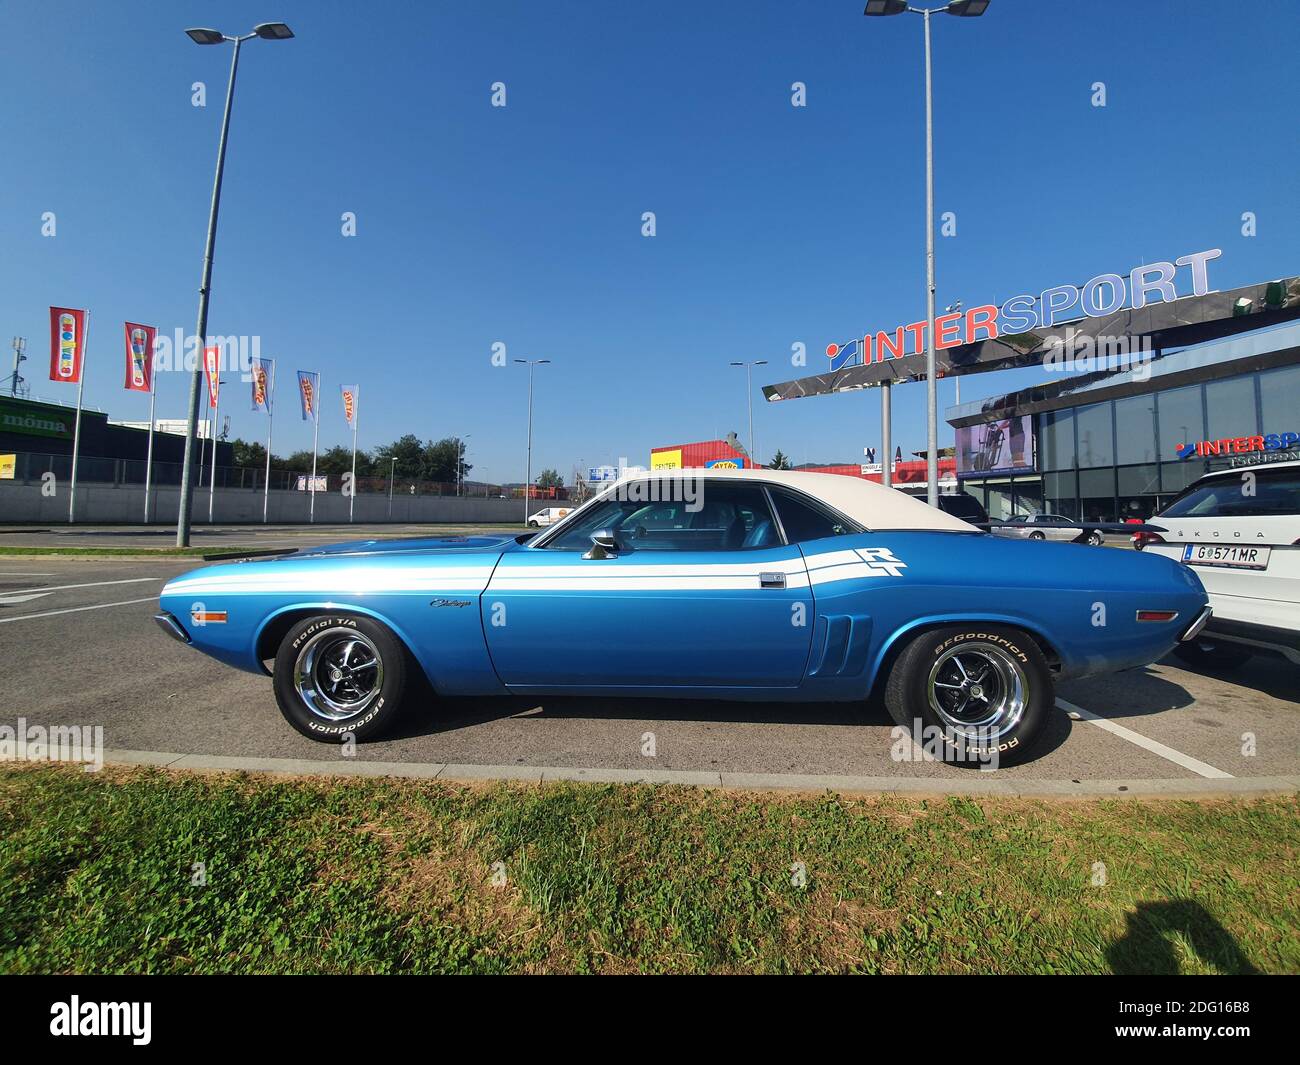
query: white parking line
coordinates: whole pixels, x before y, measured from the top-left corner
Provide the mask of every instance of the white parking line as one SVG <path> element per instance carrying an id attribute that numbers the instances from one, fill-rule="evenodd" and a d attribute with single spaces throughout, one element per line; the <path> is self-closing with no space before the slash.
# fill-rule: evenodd
<path id="1" fill-rule="evenodd" d="M 1232 775 L 1158 742 L 1058 697 L 1055 703 L 1072 718 L 1087 721 L 1144 749 L 1203 777 L 1214 779 L 1233 779 Z"/>
<path id="2" fill-rule="evenodd" d="M 74 584 L 44 588 L 37 587 L 22 589 L 17 589 L 2 593 L 6 595 L 15 595 L 30 592 L 36 592 L 45 593 L 57 591 L 145 582 L 158 582 L 164 579 L 159 577 L 145 577 L 139 578 Z"/>
<path id="3" fill-rule="evenodd" d="M 8 618 L 0 618 L 0 624 L 26 620 L 30 620 L 54 616 L 74 612 L 102 609 L 112 607 L 157 601 L 157 597 L 152 596 L 141 599 L 63 609 Z"/>

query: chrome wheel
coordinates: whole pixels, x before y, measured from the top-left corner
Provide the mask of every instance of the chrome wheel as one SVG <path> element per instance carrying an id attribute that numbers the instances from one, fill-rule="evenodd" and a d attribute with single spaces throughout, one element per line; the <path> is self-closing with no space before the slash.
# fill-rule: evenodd
<path id="1" fill-rule="evenodd" d="M 340 626 L 329 628 L 315 634 L 300 649 L 294 666 L 294 686 L 304 705 L 316 716 L 334 722 L 346 720 L 364 712 L 379 694 L 383 681 L 383 664 L 377 648 L 366 635 L 351 627 Z"/>
<path id="2" fill-rule="evenodd" d="M 1014 728 L 1023 715 L 1029 698 L 1027 678 L 1020 662 L 993 644 L 977 646 L 960 646 L 949 649 L 936 660 L 929 673 L 927 689 L 930 706 L 946 726 L 965 735 L 976 735 L 984 739 L 997 738 Z"/>

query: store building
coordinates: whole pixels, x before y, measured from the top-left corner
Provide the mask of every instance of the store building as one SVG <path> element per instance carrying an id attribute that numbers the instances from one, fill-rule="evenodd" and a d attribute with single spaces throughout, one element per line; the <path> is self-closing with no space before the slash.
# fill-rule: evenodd
<path id="1" fill-rule="evenodd" d="M 1211 470 L 1300 458 L 1300 324 L 1289 324 L 1162 354 L 1151 363 L 1118 373 L 1102 372 L 1070 376 L 949 408 L 945 415 L 957 434 L 958 476 L 964 490 L 979 498 L 993 519 L 1045 511 L 1077 520 L 1119 521 L 1150 517 L 1197 477 Z"/>
<path id="2" fill-rule="evenodd" d="M 0 454 L 13 455 L 12 478 L 21 481 L 36 480 L 49 471 L 62 479 L 70 478 L 76 415 L 75 407 L 5 396 L 0 398 Z M 82 408 L 78 476 L 83 482 L 143 484 L 149 442 L 148 421 L 137 427 L 114 423 L 101 411 Z M 178 484 L 184 459 L 185 438 L 162 430 L 155 432 L 153 442 L 153 481 L 157 484 Z M 233 465 L 233 444 L 223 441 L 216 443 L 218 468 Z M 207 450 L 207 462 L 211 461 L 211 444 Z M 193 461 L 197 464 L 200 455 L 196 450 Z"/>

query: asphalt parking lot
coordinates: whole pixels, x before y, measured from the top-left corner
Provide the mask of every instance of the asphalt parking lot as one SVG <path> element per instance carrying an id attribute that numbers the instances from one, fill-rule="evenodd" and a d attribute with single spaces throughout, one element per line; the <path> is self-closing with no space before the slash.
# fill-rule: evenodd
<path id="1" fill-rule="evenodd" d="M 109 749 L 339 761 L 340 749 L 307 741 L 281 720 L 267 678 L 231 670 L 161 635 L 151 618 L 163 582 L 200 563 L 188 560 L 103 560 L 0 557 L 0 639 L 5 667 L 0 674 L 0 723 L 103 725 Z M 409 714 L 401 736 L 361 746 L 353 762 L 447 763 L 460 766 L 579 767 L 588 769 L 970 779 L 973 771 L 928 760 L 891 758 L 890 721 L 877 705 L 773 704 L 589 698 L 444 700 Z M 1236 673 L 1216 677 L 1183 669 L 1171 659 L 1141 670 L 1060 684 L 1060 709 L 1035 761 L 996 772 L 1015 779 L 1082 781 L 1187 780 L 1300 775 L 1300 671 L 1286 662 L 1258 656 Z M 645 733 L 654 733 L 655 757 L 642 754 Z M 316 533 L 291 535 L 299 545 Z"/>

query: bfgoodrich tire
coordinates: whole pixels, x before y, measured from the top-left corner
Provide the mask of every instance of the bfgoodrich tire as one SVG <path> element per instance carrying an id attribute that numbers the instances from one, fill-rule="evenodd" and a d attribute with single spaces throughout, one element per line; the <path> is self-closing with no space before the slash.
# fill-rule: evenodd
<path id="1" fill-rule="evenodd" d="M 923 633 L 912 640 L 894 662 L 887 679 L 883 701 L 891 717 L 925 749 L 955 764 L 1012 764 L 1030 757 L 1054 704 L 1054 683 L 1049 665 L 1035 642 L 1025 632 L 1008 626 L 976 624 L 948 626 Z"/>
<path id="2" fill-rule="evenodd" d="M 376 738 L 391 728 L 399 716 L 408 685 L 408 650 L 385 626 L 369 618 L 344 614 L 321 614 L 298 623 L 288 632 L 277 653 L 273 674 L 273 687 L 282 716 L 300 733 L 319 742 L 341 743 L 350 736 L 358 741 Z"/>

